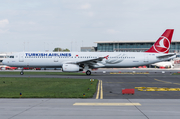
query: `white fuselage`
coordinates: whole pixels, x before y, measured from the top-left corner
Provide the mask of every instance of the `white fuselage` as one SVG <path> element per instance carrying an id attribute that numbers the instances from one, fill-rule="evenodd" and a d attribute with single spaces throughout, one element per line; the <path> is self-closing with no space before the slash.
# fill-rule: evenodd
<path id="1" fill-rule="evenodd" d="M 75 63 L 83 61 L 86 61 L 100 57 L 104 57 L 108 55 L 110 56 L 107 59 L 105 58 L 100 61 L 88 64 L 87 62 L 83 64 L 85 64 L 90 66 L 90 68 L 115 68 L 132 67 L 146 65 L 151 64 L 162 61 L 171 59 L 175 57 L 175 56 L 170 57 L 166 58 L 157 58 L 157 56 L 168 55 L 164 53 L 156 53 L 136 52 L 21 52 L 12 55 L 4 60 L 3 59 L 3 64 L 10 66 L 17 67 L 36 67 L 55 68 L 62 67 L 63 64 L 70 63 Z"/>

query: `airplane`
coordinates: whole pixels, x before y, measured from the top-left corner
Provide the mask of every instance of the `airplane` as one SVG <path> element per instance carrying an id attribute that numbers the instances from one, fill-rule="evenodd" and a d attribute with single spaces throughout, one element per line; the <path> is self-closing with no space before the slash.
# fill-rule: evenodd
<path id="1" fill-rule="evenodd" d="M 23 69 L 23 67 L 32 67 L 51 68 L 62 68 L 63 73 L 64 72 L 73 72 L 86 71 L 86 75 L 91 75 L 91 69 L 98 68 L 124 68 L 140 66 L 147 65 L 162 61 L 169 60 L 175 58 L 175 54 L 173 53 L 168 53 L 170 48 L 171 41 L 174 30 L 175 29 L 166 29 L 166 30 L 160 37 L 153 45 L 150 49 L 144 52 L 21 52 L 13 54 L 14 55 L 7 56 L 7 58 L 3 60 L 3 64 L 14 67 L 22 67 L 22 69 L 20 73 L 22 75 L 24 74 Z"/>

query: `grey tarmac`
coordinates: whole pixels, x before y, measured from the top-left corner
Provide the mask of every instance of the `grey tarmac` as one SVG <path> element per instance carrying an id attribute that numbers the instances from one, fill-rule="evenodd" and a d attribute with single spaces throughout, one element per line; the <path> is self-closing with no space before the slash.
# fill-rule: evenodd
<path id="1" fill-rule="evenodd" d="M 180 88 L 180 76 L 176 75 L 172 75 L 172 71 L 167 71 L 163 74 L 160 70 L 159 72 L 151 72 L 148 74 L 111 74 L 108 72 L 104 73 L 100 72 L 93 73 L 92 76 L 72 76 L 52 75 L 22 75 L 24 76 L 16 75 L 0 75 L 0 77 L 41 77 L 48 78 L 46 77 L 63 78 L 81 78 L 79 79 L 92 78 L 102 80 L 102 85 L 103 99 L 96 99 L 96 93 L 92 99 L 40 99 L 6 99 L 0 98 L 0 119 L 41 119 L 60 119 L 85 119 L 83 118 L 89 119 L 93 118 L 104 119 L 110 119 L 108 118 L 117 119 L 121 118 L 124 119 L 170 119 L 180 119 L 180 91 L 139 91 L 136 89 L 134 95 L 122 95 L 121 91 L 123 87 L 124 88 L 145 87 L 159 87 Z"/>
<path id="2" fill-rule="evenodd" d="M 105 99 L 101 100 L 91 99 L 0 99 L 0 118 L 3 119 L 60 119 L 85 119 L 83 118 L 90 119 L 110 119 L 108 118 L 115 119 L 150 119 L 179 119 L 180 117 L 180 100 L 178 99 Z M 123 106 L 119 105 L 109 106 L 102 106 L 104 105 L 98 106 L 86 105 L 84 106 L 72 105 L 76 103 L 110 103 L 108 104 L 117 103 L 138 103 L 141 105 L 137 106 Z"/>

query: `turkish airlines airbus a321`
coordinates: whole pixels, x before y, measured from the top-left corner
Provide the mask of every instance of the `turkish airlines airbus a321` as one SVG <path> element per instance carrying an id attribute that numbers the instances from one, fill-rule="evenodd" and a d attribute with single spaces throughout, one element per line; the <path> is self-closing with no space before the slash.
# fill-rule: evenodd
<path id="1" fill-rule="evenodd" d="M 87 75 L 91 75 L 91 69 L 96 68 L 123 68 L 139 66 L 151 64 L 162 61 L 169 60 L 173 58 L 175 58 L 175 54 L 171 53 L 168 53 L 170 48 L 171 41 L 174 29 L 167 29 L 162 35 L 154 44 L 150 49 L 144 52 L 21 52 L 11 55 L 5 59 L 3 60 L 3 64 L 13 67 L 25 67 L 33 67 L 54 68 L 62 68 L 63 73 L 64 72 L 76 72 L 85 70 Z M 19 73 L 23 76 L 23 70 Z"/>

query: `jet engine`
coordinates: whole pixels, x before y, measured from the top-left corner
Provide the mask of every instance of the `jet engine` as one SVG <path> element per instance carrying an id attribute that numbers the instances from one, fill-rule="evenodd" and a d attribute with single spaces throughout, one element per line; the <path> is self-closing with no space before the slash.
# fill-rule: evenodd
<path id="1" fill-rule="evenodd" d="M 63 64 L 62 67 L 62 71 L 65 72 L 75 72 L 82 71 L 81 67 L 78 66 L 80 65 L 74 64 Z"/>

